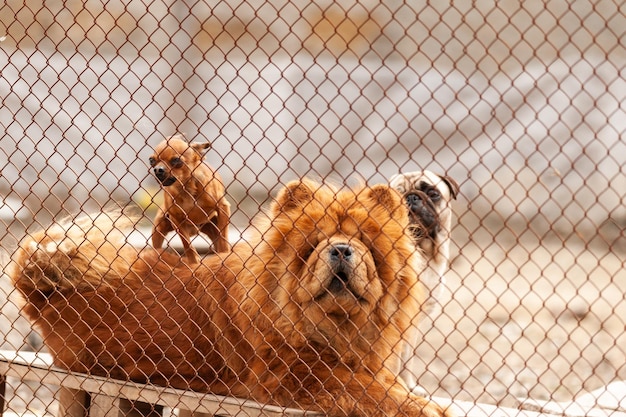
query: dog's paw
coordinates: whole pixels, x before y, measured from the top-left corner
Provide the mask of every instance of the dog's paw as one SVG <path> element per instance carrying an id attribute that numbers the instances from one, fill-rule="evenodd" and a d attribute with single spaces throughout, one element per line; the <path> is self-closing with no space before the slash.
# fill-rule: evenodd
<path id="1" fill-rule="evenodd" d="M 431 417 L 455 417 L 449 408 L 445 408 L 431 400 L 411 394 L 407 403 L 403 404 L 403 411 L 398 415 Z"/>

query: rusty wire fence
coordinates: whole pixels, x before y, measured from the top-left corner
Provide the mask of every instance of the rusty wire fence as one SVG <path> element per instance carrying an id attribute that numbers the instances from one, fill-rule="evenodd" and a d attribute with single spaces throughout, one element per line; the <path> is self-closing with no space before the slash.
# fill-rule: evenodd
<path id="1" fill-rule="evenodd" d="M 276 1 L 228 2 L 17 2 L 9 0 L 0 6 L 0 127 L 2 244 L 4 265 L 24 235 L 68 214 L 97 211 L 106 206 L 140 206 L 148 228 L 160 188 L 149 171 L 148 158 L 161 138 L 182 131 L 192 140 L 212 142 L 206 161 L 222 175 L 231 207 L 233 232 L 244 230 L 280 187 L 292 179 L 308 176 L 341 185 L 386 183 L 393 174 L 426 169 L 455 178 L 461 189 L 455 202 L 447 290 L 436 299 L 442 309 L 421 336 L 419 384 L 433 396 L 508 405 L 528 397 L 561 401 L 626 377 L 626 236 L 626 108 L 626 6 L 620 1 L 441 2 L 286 2 Z M 2 310 L 2 350 L 43 350 L 41 340 L 21 315 L 17 295 L 4 275 L 0 303 Z M 37 393 L 38 403 L 22 385 L 8 401 L 9 406 L 45 410 L 46 393 Z"/>

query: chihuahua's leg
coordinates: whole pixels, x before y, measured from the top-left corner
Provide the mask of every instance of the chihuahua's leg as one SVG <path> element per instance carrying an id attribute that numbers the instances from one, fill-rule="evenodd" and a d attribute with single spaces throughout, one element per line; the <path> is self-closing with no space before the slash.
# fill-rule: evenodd
<path id="1" fill-rule="evenodd" d="M 174 230 L 174 228 L 171 222 L 164 212 L 160 211 L 155 217 L 151 240 L 152 240 L 152 244 L 155 249 L 160 249 L 163 245 L 166 235 L 170 232 Z"/>
<path id="2" fill-rule="evenodd" d="M 200 263 L 200 258 L 198 253 L 195 248 L 191 244 L 191 240 L 189 236 L 181 229 L 177 227 L 177 233 L 179 236 L 183 245 L 184 250 L 184 254 L 190 262 L 195 263 Z"/>
<path id="3" fill-rule="evenodd" d="M 230 221 L 230 205 L 224 198 L 217 207 L 216 216 L 208 223 L 203 226 L 201 230 L 211 239 L 216 252 L 228 252 L 230 249 L 230 244 L 228 238 L 228 229 Z"/>
<path id="4" fill-rule="evenodd" d="M 217 217 L 212 217 L 208 223 L 203 224 L 200 228 L 200 232 L 204 233 L 210 240 L 212 244 L 211 250 L 214 253 L 220 252 L 217 248 L 217 242 L 219 238 L 219 232 L 216 225 Z"/>

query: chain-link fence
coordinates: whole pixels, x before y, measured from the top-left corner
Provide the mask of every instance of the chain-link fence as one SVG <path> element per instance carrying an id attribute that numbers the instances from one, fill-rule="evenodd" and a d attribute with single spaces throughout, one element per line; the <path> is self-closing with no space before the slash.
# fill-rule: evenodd
<path id="1" fill-rule="evenodd" d="M 626 5 L 618 1 L 569 1 L 383 2 L 191 1 L 25 2 L 7 1 L 0 6 L 0 115 L 2 168 L 0 182 L 4 266 L 25 234 L 47 227 L 55 219 L 110 207 L 138 206 L 143 219 L 136 231 L 148 247 L 151 223 L 162 197 L 148 160 L 160 140 L 179 131 L 195 142 L 212 142 L 205 159 L 222 177 L 231 211 L 230 240 L 234 240 L 287 182 L 306 176 L 340 185 L 386 184 L 394 174 L 428 169 L 457 181 L 460 190 L 454 203 L 449 267 L 446 271 L 446 291 L 435 297 L 442 313 L 425 318 L 420 330 L 418 383 L 430 395 L 507 405 L 525 397 L 562 401 L 626 377 L 626 267 L 626 198 L 626 108 Z M 2 281 L 2 349 L 21 350 L 46 349 L 21 314 L 21 302 L 4 269 Z M 19 386 L 7 404 L 41 410 L 47 407 Z"/>

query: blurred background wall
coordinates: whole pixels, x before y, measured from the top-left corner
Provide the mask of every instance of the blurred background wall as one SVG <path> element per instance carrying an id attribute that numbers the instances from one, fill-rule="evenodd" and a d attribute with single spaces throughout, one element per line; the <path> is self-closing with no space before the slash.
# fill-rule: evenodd
<path id="1" fill-rule="evenodd" d="M 358 2 L 218 1 L 126 2 L 116 1 L 18 2 L 10 0 L 0 7 L 1 77 L 0 84 L 3 164 L 0 190 L 5 198 L 43 204 L 53 216 L 59 208 L 73 212 L 94 201 L 125 200 L 156 185 L 147 175 L 146 156 L 162 136 L 184 131 L 190 139 L 212 141 L 209 162 L 219 169 L 236 200 L 261 199 L 279 183 L 304 174 L 337 180 L 357 177 L 379 183 L 398 171 L 425 168 L 450 174 L 461 182 L 463 195 L 480 214 L 493 213 L 498 221 L 528 223 L 540 229 L 558 229 L 565 233 L 594 230 L 608 222 L 624 227 L 626 178 L 624 163 L 626 126 L 624 64 L 626 60 L 624 4 L 613 1 L 552 1 L 401 2 Z M 29 207 L 29 214 L 41 214 L 41 208 Z M 258 209 L 257 201 L 243 219 Z"/>

